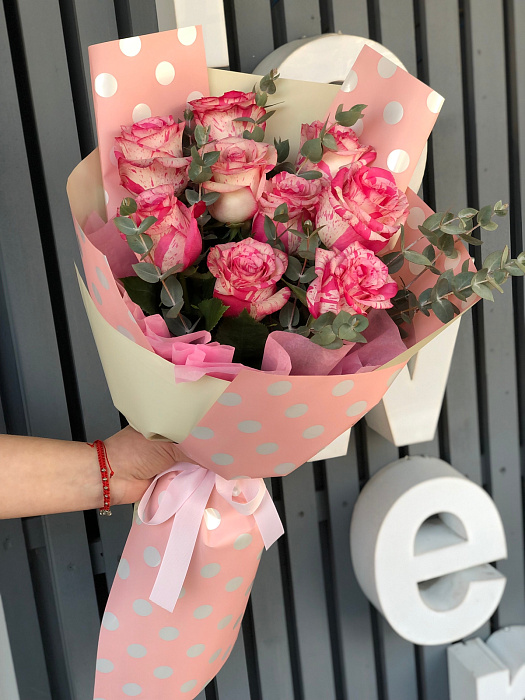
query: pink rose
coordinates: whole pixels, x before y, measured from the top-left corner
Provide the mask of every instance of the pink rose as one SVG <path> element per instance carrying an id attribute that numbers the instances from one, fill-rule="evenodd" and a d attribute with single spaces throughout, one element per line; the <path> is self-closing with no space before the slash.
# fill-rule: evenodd
<path id="1" fill-rule="evenodd" d="M 320 238 L 327 247 L 342 250 L 355 241 L 361 242 L 371 250 L 377 252 L 384 248 L 406 220 L 409 212 L 409 205 L 406 196 L 397 188 L 393 175 L 387 170 L 376 167 L 370 168 L 357 163 L 349 168 L 342 168 L 333 179 L 329 188 L 325 190 L 321 196 L 316 225 L 324 227 L 320 230 Z"/>
<path id="2" fill-rule="evenodd" d="M 365 314 L 368 308 L 381 309 L 389 308 L 393 305 L 389 301 L 398 291 L 397 283 L 389 276 L 387 266 L 371 251 L 358 242 L 353 242 L 341 252 L 324 250 L 319 248 L 316 250 L 315 269 L 317 277 L 307 289 L 307 301 L 310 312 L 315 318 L 326 312 L 332 312 L 336 314 L 340 311 Z"/>
<path id="3" fill-rule="evenodd" d="M 286 270 L 288 262 L 286 253 L 272 247 L 268 244 L 249 238 L 242 241 L 218 245 L 210 249 L 208 257 L 208 268 L 217 280 L 214 289 L 214 296 L 230 307 L 225 316 L 237 316 L 246 308 L 252 317 L 258 320 L 281 309 L 290 297 L 290 290 L 286 288 L 277 290 L 276 285 Z"/>
<path id="4" fill-rule="evenodd" d="M 254 119 L 256 121 L 266 114 L 266 110 L 256 105 L 255 100 L 256 96 L 254 92 L 246 93 L 231 90 L 220 97 L 204 97 L 190 102 L 189 104 L 193 110 L 195 123 L 206 128 L 210 126 L 210 139 L 214 140 L 226 138 L 232 136 L 242 137 L 243 132 L 247 129 L 251 131 L 253 126 L 251 122 L 236 121 L 233 120 L 241 117 Z M 259 125 L 265 130 L 266 121 Z"/>
<path id="5" fill-rule="evenodd" d="M 204 151 L 220 151 L 219 160 L 211 167 L 212 173 L 212 180 L 205 182 L 203 186 L 207 190 L 221 193 L 219 199 L 209 207 L 210 214 L 219 221 L 226 223 L 240 223 L 252 218 L 257 210 L 257 202 L 264 188 L 266 181 L 266 173 L 273 169 L 277 161 L 277 154 L 274 147 L 265 143 L 259 143 L 252 140 L 235 137 L 230 137 L 205 146 Z"/>
<path id="6" fill-rule="evenodd" d="M 257 240 L 266 242 L 267 240 L 264 230 L 264 221 L 266 215 L 272 218 L 277 207 L 284 203 L 288 205 L 289 220 L 287 224 L 276 222 L 277 235 L 281 234 L 289 227 L 300 230 L 303 222 L 307 220 L 315 221 L 319 202 L 319 198 L 323 185 L 319 180 L 306 180 L 296 175 L 283 171 L 266 182 L 265 189 L 257 202 L 257 212 L 253 220 L 253 237 Z M 301 238 L 295 234 L 288 232 L 280 238 L 289 254 L 293 254 L 299 247 Z"/>
<path id="7" fill-rule="evenodd" d="M 176 195 L 182 192 L 188 181 L 188 170 L 190 159 L 183 156 L 182 141 L 184 123 L 175 123 L 171 115 L 167 121 L 159 117 L 150 117 L 130 126 L 121 126 L 121 136 L 116 138 L 117 145 L 115 151 L 122 185 L 134 194 L 165 184 L 171 185 Z"/>
<path id="8" fill-rule="evenodd" d="M 337 147 L 336 151 L 325 149 L 322 160 L 316 164 L 309 162 L 303 167 L 308 170 L 318 170 L 331 179 L 341 167 L 347 166 L 359 161 L 363 164 L 370 164 L 375 158 L 377 154 L 371 146 L 362 145 L 352 128 L 334 123 L 326 132 L 334 137 Z M 322 121 L 315 121 L 310 124 L 302 124 L 300 145 L 300 149 L 306 140 L 318 138 L 324 125 Z M 297 160 L 297 166 L 301 165 L 306 159 L 299 153 Z"/>
<path id="9" fill-rule="evenodd" d="M 196 219 L 194 207 L 188 208 L 174 196 L 170 185 L 161 185 L 138 195 L 136 199 L 137 211 L 132 217 L 138 226 L 147 216 L 154 216 L 158 219 L 147 231 L 154 243 L 151 253 L 157 266 L 164 272 L 176 265 L 182 265 L 183 270 L 194 262 L 201 252 L 202 248 L 202 239 Z"/>

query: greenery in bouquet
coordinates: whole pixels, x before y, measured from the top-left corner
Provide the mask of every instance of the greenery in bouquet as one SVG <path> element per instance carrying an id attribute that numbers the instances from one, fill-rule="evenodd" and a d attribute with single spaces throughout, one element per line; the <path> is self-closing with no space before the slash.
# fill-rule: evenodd
<path id="1" fill-rule="evenodd" d="M 206 329 L 217 342 L 235 347 L 235 361 L 259 367 L 267 337 L 273 330 L 299 334 L 327 349 L 337 349 L 348 343 L 364 343 L 370 309 L 384 310 L 398 326 L 402 337 L 417 313 L 434 314 L 445 324 L 461 312 L 457 305 L 474 294 L 489 300 L 510 276 L 525 275 L 525 252 L 511 260 L 508 248 L 488 254 L 477 273 L 470 269 L 468 259 L 457 272 L 439 263 L 459 256 L 458 244 L 478 246 L 480 230 L 493 231 L 508 208 L 503 203 L 432 214 L 419 228 L 420 237 L 406 245 L 404 227 L 409 211 L 408 201 L 389 171 L 372 166 L 376 155 L 373 147 L 360 144 L 353 127 L 359 119 L 366 119 L 366 105 L 357 105 L 346 111 L 339 107 L 333 120 L 302 125 L 300 151 L 295 163 L 289 162 L 289 140 L 274 139 L 274 144 L 264 143 L 266 122 L 276 112 L 267 101 L 276 91 L 277 74 L 272 70 L 251 93 L 232 92 L 192 101 L 181 119 L 154 117 L 123 128 L 115 149 L 122 183 L 132 195 L 122 201 L 115 223 L 137 258 L 134 276 L 121 280 L 128 294 L 147 315 L 161 314 L 171 334 L 177 337 Z M 400 273 L 405 261 L 422 268 L 407 284 Z M 424 274 L 433 284 L 415 294 L 414 283 Z"/>

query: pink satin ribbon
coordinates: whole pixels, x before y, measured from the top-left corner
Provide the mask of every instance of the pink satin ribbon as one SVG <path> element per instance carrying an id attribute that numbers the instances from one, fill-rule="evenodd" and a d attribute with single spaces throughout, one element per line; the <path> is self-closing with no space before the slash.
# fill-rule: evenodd
<path id="1" fill-rule="evenodd" d="M 205 509 L 214 487 L 224 500 L 241 514 L 254 516 L 267 550 L 284 532 L 278 513 L 262 479 L 226 480 L 213 472 L 195 464 L 180 462 L 156 477 L 143 496 L 138 507 L 138 515 L 145 525 L 157 525 L 173 518 L 172 526 L 163 558 L 149 599 L 166 610 L 173 611 L 180 594 L 192 557 Z M 181 472 L 168 483 L 161 500 L 156 509 L 151 498 L 161 478 L 171 472 Z M 242 494 L 246 502 L 239 502 L 233 498 Z"/>

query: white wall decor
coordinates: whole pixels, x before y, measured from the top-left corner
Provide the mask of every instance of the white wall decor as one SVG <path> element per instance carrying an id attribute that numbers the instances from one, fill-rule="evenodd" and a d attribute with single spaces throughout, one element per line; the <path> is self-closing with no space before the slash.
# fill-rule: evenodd
<path id="1" fill-rule="evenodd" d="M 156 4 L 159 31 L 202 25 L 206 55 L 207 67 L 226 67 L 229 63 L 226 29 L 223 0 L 155 0 Z"/>
<path id="2" fill-rule="evenodd" d="M 507 554 L 505 535 L 498 510 L 486 492 L 463 476 L 447 463 L 434 458 L 410 457 L 390 464 L 375 475 L 364 488 L 354 508 L 350 535 L 352 560 L 357 579 L 366 595 L 399 635 L 415 644 L 428 645 L 448 644 L 469 635 L 486 622 L 498 606 L 506 583 L 505 577 L 487 563 L 505 558 Z"/>
<path id="3" fill-rule="evenodd" d="M 453 645 L 448 650 L 449 683 L 451 700 L 523 700 L 525 696 L 525 626 L 512 626 L 497 631 L 489 637 L 486 643 L 478 638 Z"/>
<path id="4" fill-rule="evenodd" d="M 379 404 L 366 415 L 367 424 L 384 437 L 398 446 L 409 445 L 433 440 L 436 431 L 461 318 L 457 317 L 449 327 L 419 351 L 401 371 Z"/>

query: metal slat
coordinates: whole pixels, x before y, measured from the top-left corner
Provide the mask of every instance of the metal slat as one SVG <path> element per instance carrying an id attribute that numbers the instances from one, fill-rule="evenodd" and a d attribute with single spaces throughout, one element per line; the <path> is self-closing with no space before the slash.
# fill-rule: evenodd
<path id="1" fill-rule="evenodd" d="M 343 669 L 343 676 L 345 697 L 337 700 L 378 700 L 378 695 L 374 643 L 369 603 L 360 588 L 353 571 L 349 554 L 349 533 L 351 516 L 356 501 L 359 495 L 359 482 L 355 454 L 355 441 L 352 435 L 349 456 L 330 460 L 326 464 L 326 474 L 329 509 L 329 519 L 336 600 L 337 622 L 337 632 Z"/>
<path id="2" fill-rule="evenodd" d="M 412 75 L 417 75 L 416 45 L 414 32 L 409 30 L 414 27 L 414 13 L 413 0 L 398 0 L 394 3 L 390 0 L 379 0 L 381 27 L 381 42 L 400 59 Z"/>
<path id="3" fill-rule="evenodd" d="M 368 37 L 369 35 L 367 0 L 353 0 L 351 3 L 346 0 L 332 0 L 334 23 L 335 32 L 340 32 L 345 34 Z"/>
<path id="4" fill-rule="evenodd" d="M 303 685 L 303 700 L 335 700 L 335 691 L 330 636 L 326 606 L 326 595 L 322 571 L 322 560 L 313 472 L 313 466 L 309 462 L 282 480 L 283 491 L 292 585 L 297 631 L 299 660 Z"/>
<path id="5" fill-rule="evenodd" d="M 251 73 L 257 65 L 261 61 L 274 50 L 271 10 L 270 3 L 259 0 L 233 0 L 235 20 L 235 32 L 237 43 L 239 62 L 239 71 Z"/>
<path id="6" fill-rule="evenodd" d="M 284 9 L 286 25 L 287 38 L 288 42 L 305 37 L 315 36 L 321 33 L 321 20 L 318 0 L 302 0 L 299 3 L 294 0 L 284 0 Z"/>
<path id="7" fill-rule="evenodd" d="M 229 658 L 219 673 L 216 677 L 216 684 L 218 691 L 219 700 L 249 700 L 250 696 L 250 688 L 249 684 L 243 636 L 241 630 Z"/>

